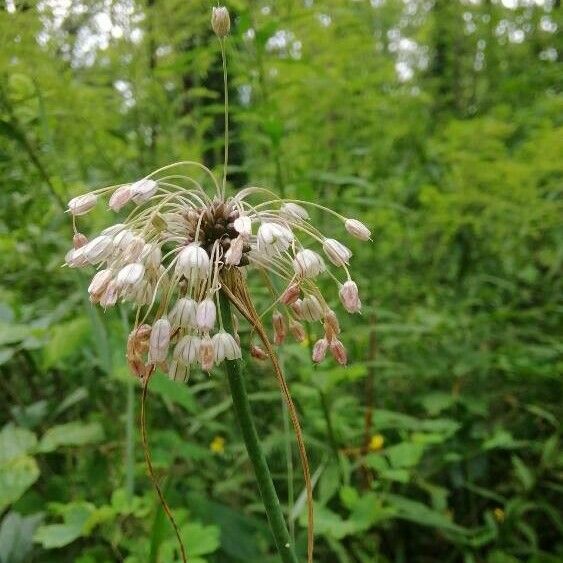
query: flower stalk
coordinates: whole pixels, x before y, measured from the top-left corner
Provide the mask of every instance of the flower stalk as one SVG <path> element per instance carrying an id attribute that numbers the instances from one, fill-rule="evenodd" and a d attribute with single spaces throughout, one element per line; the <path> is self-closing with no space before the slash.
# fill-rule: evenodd
<path id="1" fill-rule="evenodd" d="M 275 543 L 283 563 L 297 563 L 297 558 L 293 547 L 280 504 L 260 441 L 255 426 L 245 385 L 241 360 L 225 361 L 225 368 L 233 401 L 233 406 L 243 437 L 248 454 L 253 467 L 258 485 Z M 229 332 L 233 331 L 230 301 L 221 290 L 219 295 L 221 314 L 225 328 Z"/>

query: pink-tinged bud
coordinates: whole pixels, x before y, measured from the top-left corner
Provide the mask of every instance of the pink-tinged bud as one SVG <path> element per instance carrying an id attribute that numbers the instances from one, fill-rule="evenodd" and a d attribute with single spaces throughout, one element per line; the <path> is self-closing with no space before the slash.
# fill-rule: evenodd
<path id="1" fill-rule="evenodd" d="M 213 343 L 211 338 L 207 334 L 201 341 L 199 351 L 199 362 L 202 369 L 206 371 L 210 371 L 213 367 L 214 363 L 215 353 Z"/>
<path id="2" fill-rule="evenodd" d="M 303 302 L 301 299 L 297 299 L 297 300 L 289 305 L 290 308 L 297 319 L 303 320 L 302 313 L 302 308 Z"/>
<path id="3" fill-rule="evenodd" d="M 169 316 L 174 327 L 187 328 L 189 327 L 194 328 L 196 327 L 196 320 L 197 304 L 192 298 L 181 298 L 176 303 Z"/>
<path id="4" fill-rule="evenodd" d="M 111 237 L 104 235 L 102 235 L 95 238 L 82 248 L 84 252 L 84 255 L 90 264 L 96 264 L 105 260 L 112 252 L 114 247 Z"/>
<path id="5" fill-rule="evenodd" d="M 250 353 L 252 357 L 258 360 L 264 360 L 268 359 L 268 355 L 263 349 L 258 346 L 254 345 L 251 345 L 250 349 Z"/>
<path id="6" fill-rule="evenodd" d="M 131 200 L 133 196 L 132 191 L 130 185 L 123 185 L 116 189 L 111 196 L 108 204 L 110 209 L 117 212 L 123 207 Z"/>
<path id="7" fill-rule="evenodd" d="M 346 350 L 344 346 L 340 340 L 335 338 L 330 341 L 329 345 L 331 353 L 335 360 L 341 365 L 347 365 L 347 355 Z"/>
<path id="8" fill-rule="evenodd" d="M 211 24 L 213 30 L 218 37 L 222 38 L 229 34 L 230 28 L 230 18 L 229 13 L 226 7 L 222 6 L 220 7 L 213 7 L 212 14 Z"/>
<path id="9" fill-rule="evenodd" d="M 338 319 L 334 311 L 330 310 L 325 314 L 324 321 L 324 325 L 326 338 L 329 340 L 341 333 Z"/>
<path id="10" fill-rule="evenodd" d="M 104 308 L 110 307 L 115 305 L 119 296 L 119 288 L 117 284 L 116 280 L 111 280 L 108 284 L 105 290 L 101 296 L 99 300 L 100 305 Z"/>
<path id="11" fill-rule="evenodd" d="M 243 238 L 248 239 L 252 233 L 251 219 L 247 216 L 239 216 L 234 222 L 234 228 Z"/>
<path id="12" fill-rule="evenodd" d="M 88 292 L 93 299 L 97 301 L 101 296 L 107 287 L 113 276 L 112 270 L 108 269 L 104 269 L 97 272 L 94 276 L 88 288 Z"/>
<path id="13" fill-rule="evenodd" d="M 78 216 L 83 215 L 87 213 L 96 205 L 97 199 L 97 195 L 92 193 L 88 193 L 71 199 L 68 203 L 68 212 L 74 216 Z"/>
<path id="14" fill-rule="evenodd" d="M 312 356 L 313 362 L 318 363 L 322 362 L 325 358 L 328 347 L 328 341 L 325 337 L 316 341 L 313 347 Z"/>
<path id="15" fill-rule="evenodd" d="M 312 322 L 320 320 L 323 314 L 323 310 L 321 305 L 316 296 L 311 295 L 306 297 L 302 300 L 301 307 L 301 319 L 307 321 Z"/>
<path id="16" fill-rule="evenodd" d="M 118 272 L 117 279 L 117 283 L 119 287 L 132 286 L 136 284 L 142 280 L 145 270 L 144 266 L 139 263 L 132 263 L 134 264 L 129 264 L 124 267 Z"/>
<path id="17" fill-rule="evenodd" d="M 73 268 L 77 268 L 82 267 L 88 264 L 84 251 L 85 247 L 82 247 L 78 249 L 70 249 L 65 256 L 65 262 L 69 267 Z"/>
<path id="18" fill-rule="evenodd" d="M 371 235 L 371 231 L 361 222 L 355 219 L 345 219 L 345 227 L 349 234 L 360 240 L 366 241 L 370 239 Z"/>
<path id="19" fill-rule="evenodd" d="M 285 290 L 282 294 L 280 298 L 280 302 L 285 305 L 290 305 L 294 303 L 298 300 L 300 293 L 300 286 L 296 283 L 291 283 Z"/>
<path id="20" fill-rule="evenodd" d="M 213 336 L 213 343 L 215 356 L 215 360 L 218 364 L 225 359 L 230 360 L 240 359 L 242 356 L 240 346 L 232 335 L 224 331 L 221 331 Z"/>
<path id="21" fill-rule="evenodd" d="M 332 263 L 336 266 L 343 266 L 348 263 L 353 253 L 345 246 L 338 241 L 334 239 L 325 239 L 323 244 L 323 248 L 325 253 Z"/>
<path id="22" fill-rule="evenodd" d="M 137 204 L 143 203 L 152 197 L 156 193 L 158 186 L 157 182 L 151 179 L 146 178 L 133 183 L 130 187 L 132 200 Z"/>
<path id="23" fill-rule="evenodd" d="M 73 247 L 75 250 L 83 247 L 88 243 L 88 239 L 84 234 L 80 233 L 76 233 L 73 237 Z"/>
<path id="24" fill-rule="evenodd" d="M 235 266 L 239 264 L 242 257 L 244 244 L 244 240 L 242 236 L 239 236 L 232 240 L 229 248 L 225 254 L 225 264 Z"/>
<path id="25" fill-rule="evenodd" d="M 174 350 L 173 354 L 175 359 L 182 361 L 184 364 L 189 365 L 195 363 L 199 357 L 199 349 L 201 344 L 201 340 L 198 336 L 192 335 L 186 335 L 179 341 Z"/>
<path id="26" fill-rule="evenodd" d="M 306 334 L 305 330 L 303 326 L 300 322 L 290 319 L 289 324 L 289 329 L 292 335 L 298 343 L 304 342 L 306 338 Z"/>
<path id="27" fill-rule="evenodd" d="M 359 312 L 361 309 L 361 302 L 359 298 L 358 288 L 355 282 L 350 279 L 341 286 L 339 293 L 340 299 L 343 305 L 348 312 L 353 313 Z"/>
<path id="28" fill-rule="evenodd" d="M 149 341 L 152 329 L 151 325 L 146 324 L 142 324 L 136 329 L 135 334 L 136 349 L 141 353 L 147 352 L 149 348 Z"/>
<path id="29" fill-rule="evenodd" d="M 153 325 L 150 337 L 149 346 L 149 360 L 151 363 L 158 364 L 164 362 L 166 359 L 170 342 L 171 332 L 171 327 L 167 318 L 160 318 Z"/>
<path id="30" fill-rule="evenodd" d="M 301 206 L 292 202 L 288 202 L 283 204 L 280 209 L 280 215 L 285 218 L 291 220 L 308 220 L 309 216 L 308 212 Z"/>
<path id="31" fill-rule="evenodd" d="M 216 307 L 214 303 L 211 299 L 205 299 L 198 304 L 196 315 L 196 323 L 198 328 L 203 332 L 209 332 L 214 326 L 216 318 Z"/>
<path id="32" fill-rule="evenodd" d="M 326 267 L 324 262 L 320 255 L 309 249 L 305 249 L 296 253 L 293 263 L 294 270 L 297 275 L 308 278 L 313 278 L 326 270 Z"/>
<path id="33" fill-rule="evenodd" d="M 285 322 L 283 316 L 277 311 L 273 314 L 272 318 L 274 333 L 274 343 L 277 345 L 281 345 L 284 340 L 286 335 L 286 331 Z"/>

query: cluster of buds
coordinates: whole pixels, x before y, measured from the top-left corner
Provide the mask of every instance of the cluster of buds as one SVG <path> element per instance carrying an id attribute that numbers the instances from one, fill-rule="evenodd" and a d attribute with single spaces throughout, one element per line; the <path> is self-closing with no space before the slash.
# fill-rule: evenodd
<path id="1" fill-rule="evenodd" d="M 318 276 L 329 274 L 338 282 L 341 305 L 350 313 L 359 312 L 361 307 L 357 285 L 350 277 L 348 266 L 352 253 L 342 242 L 324 236 L 311 222 L 306 206 L 328 212 L 342 221 L 347 232 L 359 240 L 369 240 L 370 232 L 360 221 L 343 217 L 317 204 L 279 199 L 263 188 L 246 188 L 227 198 L 210 171 L 206 170 L 217 190 L 211 197 L 193 177 L 181 175 L 178 169 L 195 164 L 186 162 L 171 165 L 131 184 L 110 187 L 73 198 L 68 205 L 75 229 L 73 248 L 66 254 L 66 264 L 71 267 L 95 266 L 98 270 L 88 288 L 91 302 L 109 308 L 120 301 L 131 302 L 137 307 L 137 323 L 130 336 L 127 356 L 134 372 L 142 378 L 156 365 L 175 379 L 186 379 L 191 366 L 197 364 L 206 372 L 220 362 L 242 357 L 238 335 L 225 332 L 218 310 L 218 295 L 226 270 L 238 269 L 245 274 L 255 269 L 284 279 L 284 291 L 273 295 L 274 344 L 281 345 L 289 333 L 298 341 L 306 339 L 302 322 L 322 323 L 324 335 L 313 346 L 312 361 L 321 362 L 328 350 L 341 365 L 347 362 L 346 350 L 339 339 L 340 329 L 336 313 L 329 306 L 315 281 Z M 134 206 L 126 220 L 109 227 L 90 240 L 76 229 L 77 218 L 91 211 L 103 196 L 107 197 L 109 209 L 116 212 L 128 205 Z M 329 263 L 345 273 L 346 279 L 339 282 L 319 252 L 303 246 L 299 238 L 306 238 L 319 245 Z M 250 343 L 251 355 L 259 359 L 267 356 L 257 344 Z"/>

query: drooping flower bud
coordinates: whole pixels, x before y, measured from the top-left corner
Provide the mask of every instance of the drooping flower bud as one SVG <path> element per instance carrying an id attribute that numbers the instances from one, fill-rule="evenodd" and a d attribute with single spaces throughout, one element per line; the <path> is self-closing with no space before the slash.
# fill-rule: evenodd
<path id="1" fill-rule="evenodd" d="M 304 328 L 302 324 L 294 319 L 289 319 L 289 329 L 291 333 L 295 339 L 298 343 L 305 341 L 306 337 L 306 333 Z"/>
<path id="2" fill-rule="evenodd" d="M 82 248 L 83 248 L 85 258 L 92 264 L 96 264 L 102 262 L 110 255 L 113 250 L 113 243 L 111 237 L 104 235 L 102 235 L 95 238 Z"/>
<path id="3" fill-rule="evenodd" d="M 312 355 L 312 359 L 315 363 L 319 363 L 324 360 L 328 347 L 328 341 L 325 337 L 316 341 L 313 347 Z"/>
<path id="4" fill-rule="evenodd" d="M 197 336 L 193 335 L 186 335 L 179 341 L 174 350 L 173 354 L 176 359 L 181 360 L 184 364 L 189 365 L 197 361 L 199 357 L 199 348 L 202 340 Z"/>
<path id="5" fill-rule="evenodd" d="M 108 284 L 105 290 L 101 296 L 99 300 L 100 305 L 104 308 L 110 307 L 115 305 L 119 296 L 119 288 L 116 280 L 111 280 Z"/>
<path id="6" fill-rule="evenodd" d="M 203 332 L 209 332 L 214 326 L 216 318 L 216 307 L 212 299 L 205 299 L 199 303 L 197 308 L 196 315 L 196 323 L 198 328 Z"/>
<path id="7" fill-rule="evenodd" d="M 101 233 L 103 235 L 114 237 L 120 232 L 126 229 L 126 225 L 121 223 L 117 224 L 115 224 L 108 227 L 104 229 Z M 115 239 L 114 242 L 115 244 Z"/>
<path id="8" fill-rule="evenodd" d="M 196 321 L 197 303 L 192 298 L 180 298 L 176 303 L 169 316 L 172 324 L 174 327 L 187 328 L 189 327 L 196 328 Z"/>
<path id="9" fill-rule="evenodd" d="M 73 237 L 73 247 L 75 250 L 83 247 L 88 243 L 88 239 L 84 234 L 80 233 L 76 233 Z"/>
<path id="10" fill-rule="evenodd" d="M 196 243 L 191 243 L 182 250 L 178 256 L 177 265 L 176 264 L 177 271 L 189 280 L 200 280 L 205 278 L 208 273 L 210 265 L 210 261 L 207 252 Z"/>
<path id="11" fill-rule="evenodd" d="M 324 322 L 325 334 L 328 340 L 332 340 L 332 338 L 340 334 L 340 328 L 338 319 L 334 311 L 330 310 L 325 313 Z"/>
<path id="12" fill-rule="evenodd" d="M 69 267 L 74 268 L 79 268 L 84 266 L 88 264 L 84 251 L 85 247 L 82 247 L 77 249 L 70 249 L 65 256 L 65 262 Z"/>
<path id="13" fill-rule="evenodd" d="M 143 250 L 145 246 L 145 242 L 143 238 L 139 236 L 134 235 L 125 247 L 123 251 L 123 260 L 127 262 L 137 261 L 141 257 Z"/>
<path id="14" fill-rule="evenodd" d="M 371 236 L 371 232 L 363 223 L 358 220 L 354 219 L 345 219 L 345 227 L 348 232 L 357 239 L 365 241 L 369 240 Z"/>
<path id="15" fill-rule="evenodd" d="M 311 295 L 306 297 L 302 300 L 301 307 L 301 316 L 302 320 L 313 322 L 321 319 L 323 311 L 322 307 L 317 297 Z"/>
<path id="16" fill-rule="evenodd" d="M 293 232 L 281 224 L 267 222 L 262 224 L 259 228 L 257 236 L 257 245 L 258 251 L 263 253 L 268 256 L 273 256 L 286 251 L 293 240 Z"/>
<path id="17" fill-rule="evenodd" d="M 143 203 L 152 197 L 155 193 L 158 187 L 157 182 L 151 179 L 146 178 L 140 180 L 136 182 L 130 186 L 132 200 L 137 204 Z"/>
<path id="18" fill-rule="evenodd" d="M 336 266 L 342 266 L 348 263 L 353 253 L 344 245 L 338 241 L 334 239 L 326 239 L 323 243 L 323 248 L 325 253 L 332 263 Z"/>
<path id="19" fill-rule="evenodd" d="M 165 361 L 168 353 L 168 348 L 170 343 L 171 331 L 170 323 L 167 318 L 160 318 L 153 325 L 150 337 L 149 346 L 149 360 L 151 363 L 158 364 Z"/>
<path id="20" fill-rule="evenodd" d="M 337 362 L 341 365 L 347 365 L 347 355 L 346 350 L 344 346 L 340 340 L 335 338 L 329 342 L 329 347 L 332 355 Z"/>
<path id="21" fill-rule="evenodd" d="M 243 252 L 243 249 L 245 242 L 242 236 L 237 237 L 231 241 L 231 245 L 225 254 L 225 264 L 235 266 L 239 264 L 241 260 Z"/>
<path id="22" fill-rule="evenodd" d="M 145 270 L 144 266 L 139 263 L 133 263 L 125 266 L 118 272 L 117 277 L 117 283 L 119 287 L 132 286 L 138 283 L 143 277 Z"/>
<path id="23" fill-rule="evenodd" d="M 127 229 L 121 229 L 113 236 L 113 242 L 115 247 L 123 251 L 127 248 L 132 241 L 135 240 L 135 235 L 131 230 Z M 109 233 L 108 236 L 112 236 Z"/>
<path id="24" fill-rule="evenodd" d="M 230 28 L 230 16 L 228 11 L 226 7 L 222 6 L 220 7 L 213 7 L 212 14 L 211 24 L 213 30 L 218 37 L 222 38 L 229 34 Z"/>
<path id="25" fill-rule="evenodd" d="M 302 314 L 303 300 L 298 298 L 298 299 L 293 302 L 289 306 L 292 311 L 294 315 L 297 319 L 304 320 Z"/>
<path id="26" fill-rule="evenodd" d="M 280 211 L 280 215 L 286 219 L 299 220 L 307 220 L 310 218 L 308 212 L 301 206 L 297 204 L 291 202 L 287 202 L 282 205 Z"/>
<path id="27" fill-rule="evenodd" d="M 161 264 L 162 256 L 162 252 L 160 248 L 157 244 L 148 243 L 144 245 L 141 255 L 141 258 L 144 262 L 147 268 L 157 272 Z"/>
<path id="28" fill-rule="evenodd" d="M 272 320 L 274 332 L 274 343 L 277 345 L 281 345 L 284 340 L 286 335 L 286 331 L 285 322 L 283 316 L 277 311 L 275 311 L 272 317 Z"/>
<path id="29" fill-rule="evenodd" d="M 340 300 L 347 311 L 351 313 L 355 313 L 361 311 L 361 302 L 359 298 L 358 288 L 355 282 L 351 280 L 347 280 L 341 287 L 339 291 Z"/>
<path id="30" fill-rule="evenodd" d="M 324 262 L 320 255 L 309 249 L 305 249 L 296 253 L 293 263 L 294 270 L 297 275 L 308 278 L 313 278 L 326 270 L 326 267 Z"/>
<path id="31" fill-rule="evenodd" d="M 298 300 L 300 293 L 300 286 L 296 283 L 291 283 L 285 290 L 280 297 L 280 302 L 285 305 L 290 305 L 294 303 Z"/>
<path id="32" fill-rule="evenodd" d="M 123 207 L 132 199 L 133 195 L 131 185 L 123 185 L 116 189 L 110 197 L 108 205 L 111 210 L 118 212 Z"/>
<path id="33" fill-rule="evenodd" d="M 264 360 L 268 359 L 268 355 L 263 349 L 256 345 L 251 345 L 250 349 L 250 353 L 252 357 L 258 360 Z"/>
<path id="34" fill-rule="evenodd" d="M 209 335 L 207 335 L 201 339 L 199 350 L 199 362 L 202 369 L 206 371 L 210 371 L 213 368 L 215 355 L 214 348 L 212 340 Z"/>
<path id="35" fill-rule="evenodd" d="M 97 201 L 97 195 L 93 193 L 89 193 L 73 198 L 68 202 L 68 212 L 74 216 L 78 216 L 83 215 L 87 213 L 96 205 Z"/>
<path id="36" fill-rule="evenodd" d="M 95 301 L 99 300 L 100 297 L 107 287 L 113 276 L 113 273 L 111 269 L 105 269 L 97 272 L 94 276 L 88 288 L 88 292 L 90 295 L 91 300 Z"/>
<path id="37" fill-rule="evenodd" d="M 221 331 L 213 336 L 213 343 L 216 363 L 221 363 L 224 359 L 231 360 L 240 359 L 242 355 L 240 347 L 233 336 L 225 331 Z"/>

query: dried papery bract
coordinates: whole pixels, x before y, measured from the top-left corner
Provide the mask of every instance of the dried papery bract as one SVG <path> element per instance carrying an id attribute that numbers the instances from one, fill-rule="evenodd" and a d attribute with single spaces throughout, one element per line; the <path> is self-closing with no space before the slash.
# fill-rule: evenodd
<path id="1" fill-rule="evenodd" d="M 274 344 L 285 343 L 287 328 L 298 342 L 303 342 L 309 333 L 316 338 L 311 359 L 317 363 L 323 361 L 329 351 L 336 362 L 346 364 L 347 356 L 338 320 L 339 309 L 333 308 L 339 297 L 345 310 L 353 314 L 361 309 L 358 287 L 351 278 L 349 268 L 352 251 L 336 238 L 327 237 L 318 227 L 329 223 L 317 220 L 318 213 L 326 213 L 328 219 L 336 219 L 342 233 L 361 240 L 369 240 L 371 233 L 361 221 L 344 217 L 316 202 L 280 198 L 271 190 L 259 187 L 237 188 L 230 196 L 227 191 L 228 137 L 228 104 L 225 104 L 225 158 L 222 178 L 218 178 L 200 162 L 184 161 L 168 165 L 130 183 L 103 188 L 74 198 L 68 204 L 74 230 L 72 247 L 65 256 L 66 265 L 73 268 L 95 266 L 97 270 L 88 288 L 90 300 L 105 309 L 124 301 L 133 305 L 136 320 L 127 342 L 127 362 L 132 372 L 143 383 L 143 401 L 151 377 L 157 368 L 179 383 L 188 379 L 191 370 L 202 369 L 209 373 L 217 364 L 235 362 L 244 355 L 264 360 L 269 359 L 288 408 L 296 436 L 306 484 L 308 523 L 308 562 L 313 558 L 313 536 L 312 489 L 303 437 L 291 394 L 262 321 L 271 317 Z M 127 206 L 126 216 L 93 237 L 87 237 L 78 231 L 77 222 L 105 197 L 113 217 Z M 230 311 L 226 320 L 216 307 L 226 297 L 249 325 L 251 337 L 241 345 Z M 221 53 L 225 57 L 225 38 L 230 28 L 230 18 L 225 7 L 213 9 L 212 26 L 220 39 Z M 258 275 L 271 293 L 271 299 L 259 314 L 256 309 L 265 293 L 251 294 L 247 278 Z M 336 282 L 331 286 L 317 282 L 318 277 Z M 227 76 L 225 63 L 223 67 L 226 93 Z M 270 506 L 279 518 L 280 507 Z M 166 512 L 176 529 L 172 515 Z"/>

